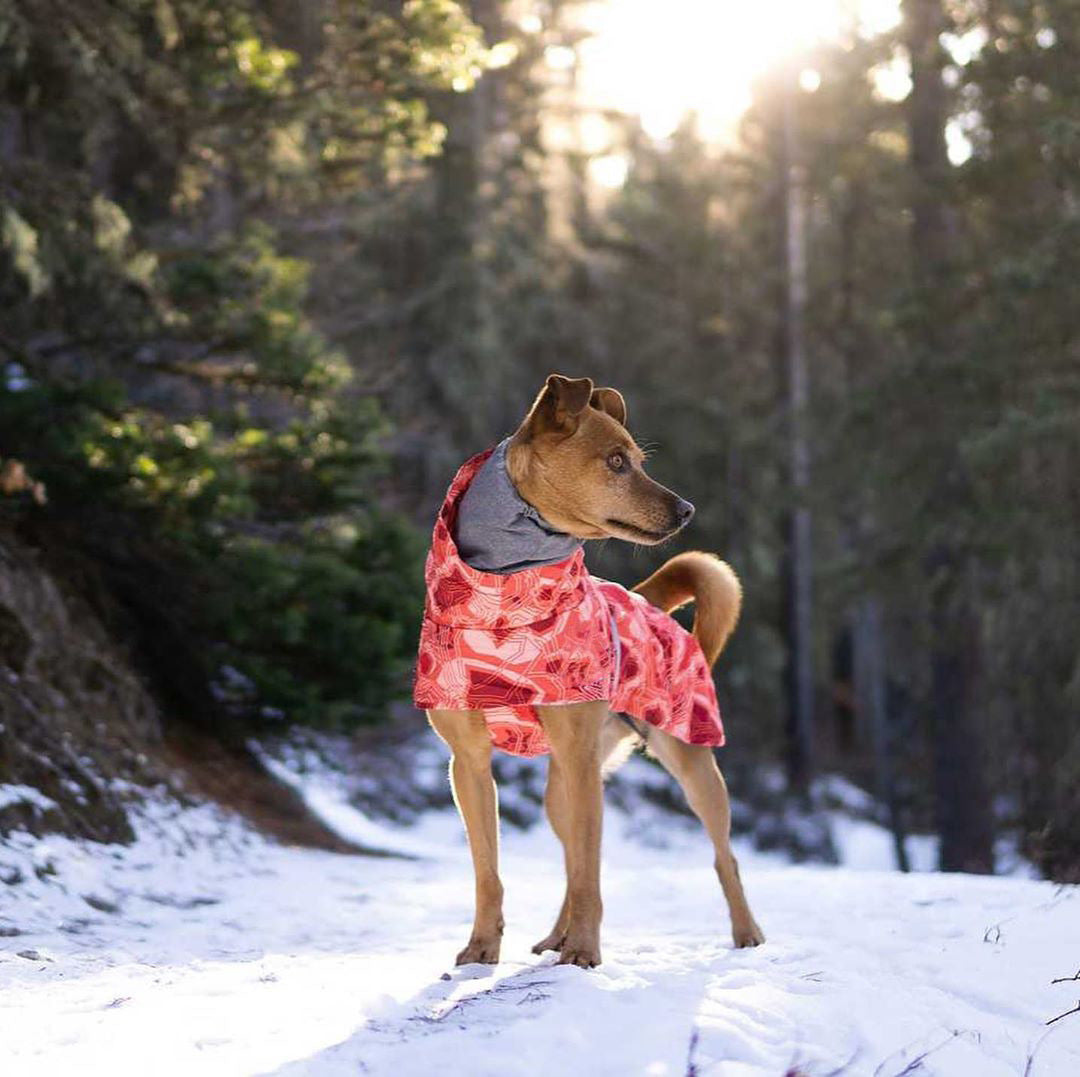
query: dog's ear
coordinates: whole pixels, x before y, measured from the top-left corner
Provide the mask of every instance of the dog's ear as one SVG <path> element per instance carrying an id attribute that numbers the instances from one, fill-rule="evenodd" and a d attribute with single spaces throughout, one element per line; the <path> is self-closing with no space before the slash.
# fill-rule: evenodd
<path id="1" fill-rule="evenodd" d="M 606 413 L 622 425 L 626 426 L 627 411 L 625 401 L 621 393 L 610 387 L 596 388 L 591 394 L 590 405 Z"/>
<path id="2" fill-rule="evenodd" d="M 551 374 L 537 397 L 522 426 L 532 435 L 548 432 L 572 433 L 577 429 L 581 415 L 589 405 L 593 392 L 593 381 L 588 378 L 573 379 L 557 374 Z"/>

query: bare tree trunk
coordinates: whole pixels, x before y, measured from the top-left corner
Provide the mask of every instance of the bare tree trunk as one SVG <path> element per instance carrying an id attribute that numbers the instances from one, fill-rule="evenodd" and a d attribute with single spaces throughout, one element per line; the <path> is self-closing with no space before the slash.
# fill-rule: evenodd
<path id="1" fill-rule="evenodd" d="M 982 763 L 982 747 L 973 711 L 973 686 L 978 664 L 978 622 L 966 591 L 959 566 L 951 560 L 952 552 L 943 544 L 931 553 L 931 706 L 934 742 L 934 763 L 937 823 L 940 839 L 940 870 L 991 873 L 994 869 L 992 813 Z"/>
<path id="2" fill-rule="evenodd" d="M 993 826 L 972 702 L 972 682 L 977 667 L 978 621 L 971 599 L 965 552 L 943 521 L 967 501 L 967 486 L 958 452 L 946 437 L 929 504 L 941 536 L 926 560 L 931 638 L 931 713 L 934 745 L 936 809 L 941 840 L 940 863 L 942 870 L 993 871 Z M 946 59 L 938 37 L 948 27 L 942 0 L 903 0 L 904 34 L 911 62 L 912 86 L 908 107 L 911 164 L 914 177 L 912 236 L 914 278 L 923 303 L 917 343 L 930 356 L 945 356 L 957 346 L 949 302 L 956 230 L 949 199 L 951 175 L 946 149 L 947 96 L 941 73 Z"/>
<path id="3" fill-rule="evenodd" d="M 895 757 L 898 746 L 894 733 L 895 715 L 889 711 L 886 666 L 885 629 L 881 602 L 873 593 L 866 593 L 856 601 L 850 616 L 854 715 L 859 726 L 865 726 L 869 734 L 874 766 L 874 787 L 876 798 L 884 807 L 893 842 L 896 867 L 904 873 L 910 870 L 900 793 L 897 782 Z M 858 362 L 862 354 L 855 316 L 857 297 L 857 242 L 866 201 L 866 193 L 863 181 L 857 180 L 851 187 L 840 217 L 841 279 L 841 313 L 844 383 L 847 393 L 853 392 Z M 855 556 L 871 541 L 876 526 L 867 490 L 863 489 L 854 499 L 854 511 L 841 510 L 842 540 Z"/>
<path id="4" fill-rule="evenodd" d="M 884 639 L 880 601 L 872 595 L 862 599 L 856 610 L 853 628 L 854 682 L 857 712 L 866 719 L 870 729 L 874 762 L 876 797 L 885 805 L 888 825 L 892 835 L 897 868 L 905 873 L 911 870 L 905 843 L 905 834 L 893 760 L 896 746 L 892 736 L 887 705 L 884 663 Z"/>
<path id="5" fill-rule="evenodd" d="M 784 91 L 783 156 L 785 215 L 785 341 L 789 428 L 789 467 L 793 503 L 789 522 L 788 547 L 789 737 L 789 780 L 794 788 L 806 793 L 812 775 L 814 748 L 814 673 L 812 643 L 812 575 L 811 514 L 807 501 L 810 477 L 810 456 L 808 430 L 809 382 L 805 344 L 805 311 L 807 299 L 807 272 L 805 202 L 805 170 L 800 157 L 795 98 L 797 85 L 792 77 Z"/>

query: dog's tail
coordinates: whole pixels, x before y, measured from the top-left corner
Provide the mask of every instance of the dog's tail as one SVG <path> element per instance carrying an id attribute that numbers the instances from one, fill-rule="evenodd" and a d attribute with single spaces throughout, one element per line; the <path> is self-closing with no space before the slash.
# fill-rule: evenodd
<path id="1" fill-rule="evenodd" d="M 669 613 L 692 600 L 695 604 L 693 631 L 710 666 L 714 663 L 735 627 L 741 609 L 742 589 L 737 577 L 729 565 L 713 555 L 696 551 L 679 554 L 668 561 L 651 576 L 632 590 L 644 596 L 648 601 Z"/>

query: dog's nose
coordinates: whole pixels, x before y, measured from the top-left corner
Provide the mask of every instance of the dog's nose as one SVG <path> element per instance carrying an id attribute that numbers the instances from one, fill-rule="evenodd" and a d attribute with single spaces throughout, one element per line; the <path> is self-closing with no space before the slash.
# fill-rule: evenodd
<path id="1" fill-rule="evenodd" d="M 695 513 L 695 508 L 693 504 L 679 497 L 676 506 L 676 514 L 679 526 L 681 527 L 688 523 Z"/>

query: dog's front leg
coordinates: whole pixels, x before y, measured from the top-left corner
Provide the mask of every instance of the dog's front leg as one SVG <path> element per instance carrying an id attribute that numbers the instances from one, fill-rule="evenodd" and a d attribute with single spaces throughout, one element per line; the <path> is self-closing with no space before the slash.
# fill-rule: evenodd
<path id="1" fill-rule="evenodd" d="M 428 712 L 429 721 L 436 732 L 447 744 L 452 754 L 450 773 L 454 797 L 465 826 L 474 865 L 476 896 L 474 925 L 468 944 L 457 956 L 456 964 L 480 963 L 493 964 L 498 963 L 504 923 L 502 908 L 503 890 L 498 873 L 498 833 L 497 794 L 491 771 L 491 743 L 483 713 L 479 711 L 449 711 L 433 710 Z"/>
<path id="2" fill-rule="evenodd" d="M 568 907 L 565 933 L 560 952 L 560 963 L 591 967 L 601 963 L 599 933 L 602 911 L 600 888 L 600 852 L 602 821 L 601 730 L 609 709 L 605 701 L 537 708 L 550 743 L 554 764 L 559 768 L 565 800 L 565 845 L 567 879 L 566 902 Z"/>

